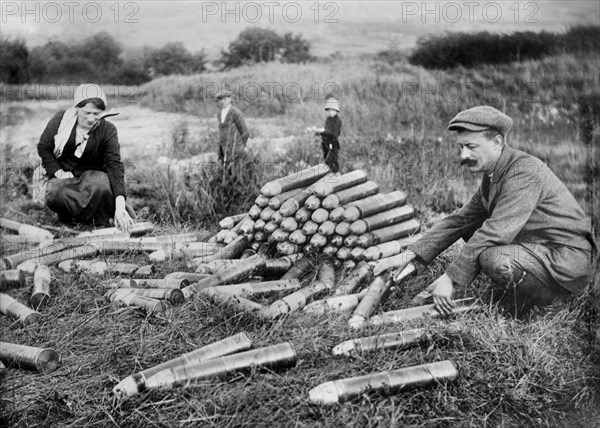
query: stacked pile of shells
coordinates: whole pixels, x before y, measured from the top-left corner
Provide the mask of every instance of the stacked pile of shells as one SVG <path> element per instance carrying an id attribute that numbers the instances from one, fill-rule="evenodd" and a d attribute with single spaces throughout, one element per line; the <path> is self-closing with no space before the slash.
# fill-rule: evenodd
<path id="1" fill-rule="evenodd" d="M 219 224 L 222 229 L 214 238 L 215 242 L 228 244 L 241 235 L 247 235 L 253 252 L 266 255 L 288 255 L 318 252 L 332 256 L 351 265 L 361 260 L 372 261 L 397 254 L 414 240 L 412 235 L 419 231 L 420 223 L 414 218 L 414 208 L 406 203 L 406 193 L 399 190 L 388 193 L 380 193 L 378 184 L 369 180 L 365 171 L 357 170 L 344 174 L 333 174 L 326 165 L 320 164 L 265 184 L 248 213 L 225 218 Z"/>

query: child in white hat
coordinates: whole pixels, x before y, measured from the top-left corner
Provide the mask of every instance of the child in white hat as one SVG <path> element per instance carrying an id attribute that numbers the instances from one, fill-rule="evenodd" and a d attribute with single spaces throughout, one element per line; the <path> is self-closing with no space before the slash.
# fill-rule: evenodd
<path id="1" fill-rule="evenodd" d="M 342 122 L 338 115 L 339 111 L 339 101 L 331 96 L 330 98 L 325 99 L 325 111 L 327 112 L 327 116 L 324 128 L 321 129 L 316 133 L 322 137 L 322 148 L 325 162 L 333 172 L 339 172 L 339 161 L 338 161 L 340 145 L 338 139 L 341 132 Z"/>

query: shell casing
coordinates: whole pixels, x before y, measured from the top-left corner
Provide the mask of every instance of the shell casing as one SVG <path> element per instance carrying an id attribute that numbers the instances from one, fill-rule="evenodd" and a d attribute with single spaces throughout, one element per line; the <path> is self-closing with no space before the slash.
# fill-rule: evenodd
<path id="1" fill-rule="evenodd" d="M 246 259 L 252 257 L 256 255 L 256 251 L 250 248 L 246 248 L 242 253 L 240 257 L 241 260 Z"/>
<path id="2" fill-rule="evenodd" d="M 280 277 L 290 270 L 294 262 L 287 257 L 282 257 L 275 259 L 270 259 L 265 261 L 265 265 L 263 269 L 263 275 L 271 277 Z"/>
<path id="3" fill-rule="evenodd" d="M 192 262 L 197 265 L 203 263 L 215 260 L 228 259 L 234 259 L 239 258 L 244 249 L 248 248 L 250 244 L 249 238 L 245 235 L 239 236 L 222 248 L 216 253 L 212 255 L 203 257 L 197 258 L 192 259 Z"/>
<path id="4" fill-rule="evenodd" d="M 118 397 L 132 396 L 146 389 L 146 379 L 162 371 L 188 364 L 192 364 L 243 351 L 249 350 L 252 346 L 252 341 L 244 331 L 237 334 L 199 348 L 181 355 L 175 358 L 129 376 L 118 383 L 113 389 L 113 393 Z"/>
<path id="5" fill-rule="evenodd" d="M 18 322 L 23 326 L 31 325 L 37 323 L 41 317 L 40 313 L 31 309 L 25 305 L 6 294 L 0 292 L 0 313 Z"/>
<path id="6" fill-rule="evenodd" d="M 183 293 L 180 289 L 176 288 L 126 288 L 127 291 L 139 296 L 147 297 L 159 300 L 165 300 L 173 305 L 177 305 L 183 303 L 184 299 Z"/>
<path id="7" fill-rule="evenodd" d="M 26 369 L 36 370 L 42 373 L 47 374 L 54 372 L 60 365 L 61 361 L 59 355 L 53 350 L 49 348 L 42 348 L 23 345 L 4 342 L 0 342 L 0 360 L 7 365 L 13 364 Z"/>
<path id="8" fill-rule="evenodd" d="M 352 223 L 350 226 L 351 233 L 360 235 L 369 231 L 378 229 L 402 222 L 411 218 L 414 216 L 414 208 L 410 205 L 402 205 L 404 206 L 395 207 L 385 211 L 358 220 Z"/>
<path id="9" fill-rule="evenodd" d="M 409 256 L 405 253 L 400 253 L 400 254 L 387 258 L 378 260 L 373 262 L 374 266 L 374 272 L 381 273 L 385 271 L 399 267 L 405 265 L 410 261 Z M 414 267 L 411 262 L 412 267 Z"/>
<path id="10" fill-rule="evenodd" d="M 310 220 L 308 220 L 303 226 L 301 230 L 304 235 L 308 237 L 308 236 L 312 236 L 314 234 L 318 231 L 319 225 L 316 223 Z"/>
<path id="11" fill-rule="evenodd" d="M 334 234 L 337 225 L 333 222 L 328 220 L 324 221 L 319 227 L 318 232 L 323 235 L 326 236 L 330 236 Z"/>
<path id="12" fill-rule="evenodd" d="M 266 222 L 268 222 L 271 218 L 272 216 L 275 212 L 276 211 L 269 207 L 266 207 L 261 211 L 260 218 L 261 219 Z"/>
<path id="13" fill-rule="evenodd" d="M 294 219 L 299 223 L 304 223 L 309 220 L 312 214 L 311 210 L 305 207 L 301 207 L 301 208 L 297 210 L 294 216 Z"/>
<path id="14" fill-rule="evenodd" d="M 21 223 L 16 221 L 4 218 L 0 218 L 0 226 L 17 232 L 20 235 L 32 237 L 35 237 L 44 241 L 51 240 L 55 237 L 52 233 L 45 229 L 30 225 Z"/>
<path id="15" fill-rule="evenodd" d="M 274 302 L 269 306 L 267 311 L 270 317 L 273 318 L 297 311 L 305 306 L 308 300 L 330 288 L 324 283 L 320 281 L 315 281 L 310 285 L 299 290 Z"/>
<path id="16" fill-rule="evenodd" d="M 189 285 L 191 281 L 185 278 L 153 279 L 135 278 L 130 279 L 138 286 L 144 286 L 149 288 L 168 289 L 180 289 Z"/>
<path id="17" fill-rule="evenodd" d="M 310 270 L 312 269 L 312 263 L 309 257 L 303 257 L 298 260 L 294 262 L 293 266 L 281 277 L 281 280 L 290 279 L 298 279 Z"/>
<path id="18" fill-rule="evenodd" d="M 280 224 L 280 229 L 286 232 L 293 232 L 298 229 L 298 224 L 297 222 L 294 218 L 290 217 L 286 217 Z"/>
<path id="19" fill-rule="evenodd" d="M 345 260 L 348 259 L 351 251 L 351 248 L 347 247 L 348 246 L 344 246 L 340 248 L 339 248 L 336 254 L 337 258 L 341 260 Z"/>
<path id="20" fill-rule="evenodd" d="M 455 363 L 449 360 L 402 368 L 397 370 L 376 373 L 322 383 L 308 392 L 310 401 L 320 404 L 340 403 L 359 397 L 365 392 L 372 391 L 389 394 L 393 394 L 415 388 L 428 386 L 433 384 L 456 379 L 459 374 Z"/>
<path id="21" fill-rule="evenodd" d="M 151 222 L 140 222 L 132 225 L 131 231 L 129 232 L 131 236 L 142 235 L 153 230 L 154 226 Z M 78 237 L 97 236 L 110 235 L 121 232 L 115 227 L 108 228 L 104 228 L 82 233 L 76 236 Z"/>
<path id="22" fill-rule="evenodd" d="M 15 287 L 20 287 L 24 286 L 26 281 L 25 272 L 19 269 L 13 269 L 9 270 L 4 270 L 0 271 L 0 290 L 4 290 L 8 288 Z"/>
<path id="23" fill-rule="evenodd" d="M 306 235 L 301 231 L 303 230 L 295 230 L 290 234 L 288 240 L 289 238 L 290 243 L 296 244 L 300 245 L 306 243 L 307 239 Z"/>
<path id="24" fill-rule="evenodd" d="M 301 285 L 298 279 L 289 279 L 287 280 L 279 280 L 255 282 L 243 283 L 236 284 L 215 286 L 210 288 L 220 293 L 236 295 L 254 295 L 284 291 L 294 291 L 300 288 Z"/>
<path id="25" fill-rule="evenodd" d="M 359 237 L 356 235 L 351 235 L 353 234 L 346 236 L 344 239 L 344 246 L 351 248 L 353 248 L 358 245 L 359 245 L 358 240 Z"/>
<path id="26" fill-rule="evenodd" d="M 209 287 L 199 291 L 199 293 L 210 298 L 218 303 L 227 305 L 232 307 L 239 311 L 249 313 L 253 315 L 259 313 L 265 307 L 255 302 L 247 299 L 239 295 L 221 292 L 218 287 Z"/>
<path id="27" fill-rule="evenodd" d="M 267 183 L 260 189 L 260 193 L 268 197 L 272 197 L 296 188 L 310 185 L 314 183 L 331 172 L 328 166 L 324 164 L 319 164 L 314 166 Z"/>
<path id="28" fill-rule="evenodd" d="M 24 251 L 14 254 L 9 255 L 3 258 L 5 265 L 9 268 L 14 268 L 18 265 L 28 260 L 31 260 L 40 265 L 39 259 L 44 259 L 53 254 L 57 254 L 64 250 L 73 246 L 72 244 L 48 242 L 45 243 L 41 244 L 39 248 Z"/>
<path id="29" fill-rule="evenodd" d="M 133 306 L 146 309 L 151 312 L 163 312 L 169 307 L 165 300 L 159 300 L 144 296 L 137 295 L 129 291 L 130 289 L 123 288 L 125 289 L 117 289 L 109 290 L 105 295 L 105 297 L 108 301 L 118 303 L 127 306 Z"/>
<path id="30" fill-rule="evenodd" d="M 328 256 L 324 256 L 320 258 L 320 263 L 318 273 L 318 280 L 322 282 L 329 288 L 333 288 L 335 284 L 335 270 L 333 262 L 333 258 Z"/>
<path id="31" fill-rule="evenodd" d="M 216 254 L 222 247 L 216 243 L 200 242 L 193 242 L 177 250 L 173 251 L 173 255 L 192 258 Z"/>
<path id="32" fill-rule="evenodd" d="M 356 290 L 359 286 L 367 281 L 371 276 L 373 268 L 363 260 L 354 267 L 353 271 L 349 274 L 347 278 L 340 282 L 335 292 L 336 295 L 341 295 L 350 294 Z"/>
<path id="33" fill-rule="evenodd" d="M 362 170 L 355 170 L 348 173 L 337 176 L 329 180 L 319 183 L 314 186 L 313 193 L 315 195 L 323 198 L 331 194 L 363 183 L 367 181 L 367 173 Z"/>
<path id="34" fill-rule="evenodd" d="M 406 322 L 428 316 L 434 318 L 438 318 L 444 316 L 436 310 L 433 304 L 386 312 L 372 317 L 368 322 L 373 325 L 394 324 Z M 476 304 L 474 298 L 467 298 L 454 301 L 455 305 L 456 305 L 452 312 L 453 315 L 459 314 L 479 309 L 481 307 Z"/>
<path id="35" fill-rule="evenodd" d="M 254 203 L 261 208 L 263 208 L 267 207 L 269 201 L 269 197 L 265 196 L 266 195 L 259 194 Z"/>
<path id="36" fill-rule="evenodd" d="M 419 231 L 420 227 L 419 220 L 411 219 L 378 229 L 373 230 L 362 235 L 358 239 L 357 244 L 365 248 L 393 240 L 409 236 Z"/>
<path id="37" fill-rule="evenodd" d="M 304 203 L 304 207 L 309 210 L 313 211 L 321 207 L 321 199 L 314 195 L 312 195 L 308 197 Z"/>
<path id="38" fill-rule="evenodd" d="M 342 236 L 335 234 L 329 238 L 329 244 L 337 248 L 339 248 L 343 246 L 343 242 L 344 238 Z"/>
<path id="39" fill-rule="evenodd" d="M 379 190 L 379 186 L 374 181 L 368 181 L 327 196 L 323 201 L 322 206 L 327 209 L 333 209 L 341 205 L 347 204 L 356 200 L 360 200 L 377 193 Z"/>
<path id="40" fill-rule="evenodd" d="M 50 287 L 52 276 L 49 268 L 44 265 L 39 265 L 36 269 L 34 275 L 34 284 L 32 293 L 30 299 L 30 303 L 33 308 L 37 310 L 48 302 L 50 298 Z"/>
<path id="41" fill-rule="evenodd" d="M 219 226 L 223 229 L 232 229 L 235 225 L 248 216 L 247 212 L 235 215 L 226 217 L 219 221 Z"/>
<path id="42" fill-rule="evenodd" d="M 262 211 L 262 208 L 257 205 L 253 205 L 248 212 L 248 215 L 250 219 L 255 220 L 259 218 Z"/>
<path id="43" fill-rule="evenodd" d="M 404 205 L 406 202 L 407 196 L 405 192 L 401 191 L 395 191 L 387 194 L 376 194 L 363 199 L 352 202 L 349 204 L 344 215 L 345 220 L 351 223 L 361 218 L 364 218 L 390 209 L 395 207 Z"/>
<path id="44" fill-rule="evenodd" d="M 202 362 L 177 367 L 160 372 L 148 378 L 145 383 L 148 388 L 171 388 L 178 385 L 189 385 L 201 380 L 222 376 L 238 370 L 257 368 L 280 369 L 296 366 L 296 353 L 291 343 L 285 342 L 280 344 L 270 346 L 263 348 L 242 352 L 232 355 L 216 358 Z"/>
<path id="45" fill-rule="evenodd" d="M 400 254 L 403 251 L 410 245 L 418 241 L 423 234 L 416 234 L 405 238 L 401 238 L 397 240 L 393 240 L 373 246 L 367 248 L 362 258 L 368 261 L 372 261 L 390 257 Z"/>
<path id="46" fill-rule="evenodd" d="M 352 316 L 355 320 L 362 317 L 363 321 L 368 319 L 375 311 L 386 295 L 394 281 L 390 278 L 390 274 L 386 272 L 382 275 L 376 276 L 372 279 L 366 294 L 354 312 Z"/>
<path id="47" fill-rule="evenodd" d="M 343 237 L 348 236 L 350 233 L 350 225 L 348 222 L 342 221 L 337 224 L 335 229 L 335 233 Z"/>
<path id="48" fill-rule="evenodd" d="M 185 279 L 189 281 L 189 283 L 191 283 L 196 282 L 209 276 L 211 275 L 207 274 L 203 274 L 188 272 L 172 272 L 168 274 L 162 279 Z"/>
<path id="49" fill-rule="evenodd" d="M 278 195 L 271 197 L 268 202 L 268 206 L 274 209 L 274 210 L 278 210 L 286 200 L 290 199 L 294 197 L 302 191 L 303 191 L 305 187 L 297 187 L 299 188 L 289 190 Z"/>
<path id="50" fill-rule="evenodd" d="M 228 268 L 241 262 L 241 260 L 237 259 L 223 259 L 221 260 L 216 260 L 209 262 L 203 263 L 197 266 L 195 273 L 200 274 L 211 274 L 211 275 Z"/>
<path id="51" fill-rule="evenodd" d="M 329 215 L 329 220 L 338 223 L 342 221 L 343 221 L 343 216 L 345 211 L 345 207 L 337 207 L 333 209 L 332 209 Z"/>
<path id="52" fill-rule="evenodd" d="M 328 220 L 329 216 L 329 212 L 326 209 L 322 208 L 318 208 L 312 213 L 311 218 L 311 219 L 314 223 L 321 224 Z"/>
<path id="53" fill-rule="evenodd" d="M 323 314 L 327 312 L 341 312 L 355 309 L 363 296 L 360 294 L 351 294 L 349 295 L 344 295 L 331 297 L 321 300 L 315 301 L 305 306 L 303 310 L 306 312 L 317 314 Z"/>

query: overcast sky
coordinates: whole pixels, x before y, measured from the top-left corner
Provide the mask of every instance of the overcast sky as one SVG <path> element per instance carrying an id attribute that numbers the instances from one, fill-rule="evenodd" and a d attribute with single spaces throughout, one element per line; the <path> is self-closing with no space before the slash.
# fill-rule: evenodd
<path id="1" fill-rule="evenodd" d="M 411 48 L 419 36 L 446 31 L 481 31 L 500 32 L 548 30 L 560 32 L 575 24 L 600 24 L 600 1 L 588 1 L 402 1 L 258 1 L 254 2 L 188 1 L 65 1 L 45 2 L 1 1 L 2 20 L 0 30 L 3 36 L 24 37 L 30 46 L 42 44 L 52 38 L 67 41 L 77 40 L 104 30 L 108 32 L 126 47 L 161 46 L 168 42 L 181 41 L 191 52 L 203 49 L 213 58 L 234 39 L 240 31 L 249 26 L 271 28 L 279 33 L 289 32 L 300 33 L 311 42 L 313 54 L 324 56 L 337 51 L 347 54 L 356 54 L 374 52 L 390 47 Z"/>

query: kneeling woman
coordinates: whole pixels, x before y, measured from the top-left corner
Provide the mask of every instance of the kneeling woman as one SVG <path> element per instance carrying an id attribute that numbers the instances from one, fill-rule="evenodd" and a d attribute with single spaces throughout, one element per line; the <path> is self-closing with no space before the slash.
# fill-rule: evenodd
<path id="1" fill-rule="evenodd" d="M 57 213 L 62 221 L 75 221 L 102 227 L 107 226 L 113 216 L 115 226 L 124 231 L 130 231 L 133 213 L 125 202 L 124 166 L 120 157 L 120 148 L 115 126 L 104 119 L 103 113 L 106 108 L 106 98 L 99 85 L 85 84 L 75 88 L 73 107 L 57 113 L 48 123 L 38 143 L 38 153 L 42 160 L 42 170 L 40 175 L 48 180 L 45 191 L 45 203 L 49 208 Z"/>

